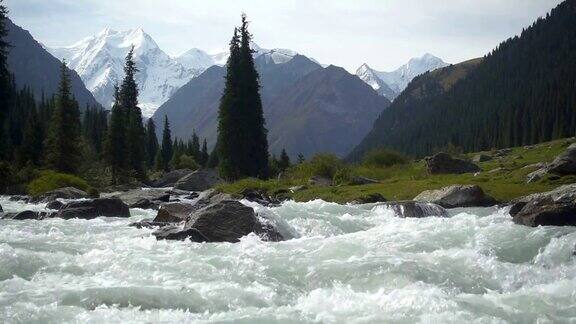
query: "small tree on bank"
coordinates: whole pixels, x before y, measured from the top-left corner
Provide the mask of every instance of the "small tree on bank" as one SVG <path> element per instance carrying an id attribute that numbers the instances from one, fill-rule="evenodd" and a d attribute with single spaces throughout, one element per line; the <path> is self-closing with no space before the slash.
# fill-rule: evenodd
<path id="1" fill-rule="evenodd" d="M 162 145 L 158 155 L 157 162 L 157 169 L 165 171 L 169 171 L 170 167 L 170 162 L 172 158 L 173 152 L 173 145 L 171 137 L 170 125 L 167 116 L 165 116 L 164 127 L 162 141 Z"/>

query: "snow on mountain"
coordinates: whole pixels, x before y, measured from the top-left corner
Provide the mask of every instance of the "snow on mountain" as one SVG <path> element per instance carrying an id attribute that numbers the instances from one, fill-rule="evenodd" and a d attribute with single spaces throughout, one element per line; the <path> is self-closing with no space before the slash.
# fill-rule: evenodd
<path id="1" fill-rule="evenodd" d="M 356 75 L 375 90 L 381 95 L 389 99 L 389 100 L 393 100 L 398 94 L 392 90 L 388 85 L 377 76 L 375 70 L 371 69 L 367 64 L 363 64 L 356 72 Z"/>
<path id="2" fill-rule="evenodd" d="M 295 56 L 300 54 L 290 49 L 282 49 L 278 48 L 274 49 L 266 49 L 262 48 L 255 43 L 251 41 L 251 48 L 254 52 L 254 58 L 256 58 L 263 55 L 274 63 L 277 64 L 281 64 L 285 63 L 289 61 Z M 214 65 L 224 66 L 226 63 L 229 56 L 229 52 L 227 50 L 226 52 L 216 53 L 211 55 L 213 64 Z"/>
<path id="3" fill-rule="evenodd" d="M 428 71 L 430 71 L 450 65 L 441 59 L 433 55 L 427 53 L 421 57 L 410 59 L 408 63 L 391 72 L 383 72 L 372 69 L 366 64 L 363 64 L 356 72 L 357 76 L 372 87 L 377 91 L 390 99 L 393 99 L 402 92 L 415 77 Z M 392 92 L 394 93 L 392 97 L 383 93 L 381 90 L 383 84 L 387 85 Z"/>
<path id="4" fill-rule="evenodd" d="M 71 46 L 47 48 L 55 57 L 67 60 L 69 67 L 77 72 L 98 101 L 106 107 L 111 107 L 113 101 L 114 85 L 120 83 L 124 75 L 123 69 L 125 58 L 131 46 L 134 46 L 134 56 L 139 71 L 136 76 L 136 80 L 139 85 L 139 104 L 145 117 L 150 117 L 160 105 L 169 99 L 172 94 L 183 85 L 203 71 L 204 67 L 198 67 L 188 61 L 184 64 L 178 60 L 172 58 L 160 49 L 153 39 L 141 29 L 118 31 L 107 28 L 93 36 L 86 38 Z"/>

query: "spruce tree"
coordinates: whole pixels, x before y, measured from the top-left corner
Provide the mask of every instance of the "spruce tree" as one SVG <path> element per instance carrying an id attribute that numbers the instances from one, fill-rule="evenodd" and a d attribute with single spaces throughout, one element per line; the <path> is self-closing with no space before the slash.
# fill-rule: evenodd
<path id="1" fill-rule="evenodd" d="M 172 158 L 173 152 L 173 144 L 171 138 L 171 134 L 169 122 L 167 116 L 165 116 L 164 128 L 163 133 L 162 142 L 162 146 L 160 151 L 159 168 L 162 170 L 167 171 L 171 170 L 169 165 Z"/>
<path id="2" fill-rule="evenodd" d="M 67 67 L 64 61 L 61 66 L 61 79 L 57 96 L 56 105 L 52 115 L 46 139 L 46 162 L 47 166 L 55 170 L 66 173 L 75 173 L 78 169 L 81 160 L 80 139 L 80 114 L 78 104 L 71 94 L 71 83 Z"/>
<path id="3" fill-rule="evenodd" d="M 268 176 L 268 152 L 267 131 L 265 128 L 265 123 L 262 103 L 259 91 L 260 87 L 259 76 L 254 63 L 253 52 L 250 46 L 252 35 L 248 30 L 248 22 L 246 17 L 243 13 L 240 31 L 241 40 L 240 43 L 240 85 L 239 89 L 240 109 L 240 124 L 242 128 L 241 134 L 244 134 L 243 139 L 244 143 L 243 148 L 245 149 L 243 162 L 245 163 L 243 167 L 243 172 L 245 176 L 264 178 Z"/>
<path id="4" fill-rule="evenodd" d="M 127 115 L 120 103 L 120 96 L 118 86 L 115 86 L 115 102 L 112 108 L 109 125 L 104 146 L 104 154 L 106 162 L 110 166 L 112 174 L 112 179 L 114 183 L 120 183 L 125 175 L 127 164 L 127 153 L 126 130 L 126 125 Z"/>
<path id="5" fill-rule="evenodd" d="M 11 77 L 8 68 L 7 60 L 8 56 L 9 45 L 5 39 L 8 33 L 6 25 L 8 11 L 3 4 L 3 0 L 0 0 L 0 159 L 6 158 L 7 148 L 7 142 L 5 136 L 5 121 L 8 113 L 12 87 Z"/>
<path id="6" fill-rule="evenodd" d="M 279 167 L 281 171 L 284 171 L 290 167 L 290 159 L 285 149 L 283 149 L 281 153 L 279 163 Z"/>
<path id="7" fill-rule="evenodd" d="M 146 161 L 145 132 L 142 120 L 142 115 L 141 110 L 138 106 L 138 91 L 135 79 L 135 74 L 138 70 L 134 61 L 134 46 L 132 46 L 126 58 L 124 70 L 125 74 L 120 90 L 120 104 L 126 111 L 128 115 L 127 120 L 127 128 L 126 133 L 128 152 L 128 161 L 131 169 L 139 179 L 145 179 L 146 176 L 144 166 Z"/>
<path id="8" fill-rule="evenodd" d="M 242 169 L 242 146 L 243 140 L 241 137 L 241 126 L 239 122 L 239 97 L 238 99 L 240 64 L 240 40 L 238 34 L 238 29 L 234 29 L 234 34 L 230 42 L 230 54 L 227 61 L 227 73 L 225 79 L 225 87 L 220 102 L 218 124 L 218 137 L 216 149 L 211 159 L 211 164 L 218 163 L 219 172 L 221 177 L 227 180 L 235 180 L 243 176 Z"/>
<path id="9" fill-rule="evenodd" d="M 146 134 L 146 145 L 147 161 L 147 165 L 149 169 L 153 168 L 158 150 L 158 146 L 159 146 L 157 137 L 155 124 L 152 118 L 150 118 L 147 123 Z"/>
<path id="10" fill-rule="evenodd" d="M 209 156 L 207 144 L 207 140 L 205 139 L 204 139 L 200 155 L 200 160 L 199 162 L 202 167 L 207 167 Z"/>
<path id="11" fill-rule="evenodd" d="M 29 163 L 38 166 L 40 165 L 43 151 L 43 141 L 44 135 L 38 115 L 35 108 L 32 107 L 29 114 L 23 134 L 23 140 L 21 148 L 21 165 L 23 166 Z"/>

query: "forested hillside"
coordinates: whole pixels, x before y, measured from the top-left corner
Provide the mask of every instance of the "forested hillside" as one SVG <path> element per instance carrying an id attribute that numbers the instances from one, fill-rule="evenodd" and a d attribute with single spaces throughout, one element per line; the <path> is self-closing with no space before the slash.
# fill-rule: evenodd
<path id="1" fill-rule="evenodd" d="M 377 147 L 388 147 L 417 156 L 422 156 L 452 145 L 467 151 L 477 151 L 494 148 L 526 145 L 574 135 L 576 128 L 576 0 L 569 0 L 562 3 L 544 18 L 539 19 L 519 36 L 506 40 L 490 53 L 474 69 L 466 68 L 463 75 L 455 73 L 456 78 L 445 78 L 446 74 L 464 66 L 451 66 L 416 78 L 396 101 L 380 115 L 372 130 L 358 147 L 351 153 L 350 158 L 358 159 L 366 152 Z M 452 86 L 441 88 L 443 84 Z"/>

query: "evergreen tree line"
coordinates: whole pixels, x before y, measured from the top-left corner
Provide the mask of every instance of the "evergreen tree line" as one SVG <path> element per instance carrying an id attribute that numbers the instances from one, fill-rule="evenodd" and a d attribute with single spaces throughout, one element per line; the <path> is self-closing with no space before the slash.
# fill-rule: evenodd
<path id="1" fill-rule="evenodd" d="M 361 157 L 361 153 L 379 146 L 391 148 L 417 156 L 430 154 L 449 145 L 459 147 L 468 152 L 532 144 L 575 135 L 576 131 L 576 27 L 576 0 L 568 0 L 562 3 L 544 18 L 539 19 L 519 36 L 507 40 L 483 58 L 481 63 L 445 93 L 442 88 L 442 80 L 437 80 L 438 72 L 428 73 L 414 80 L 413 85 L 418 85 L 418 90 L 410 86 L 378 119 L 373 130 L 351 157 L 357 159 Z"/>

